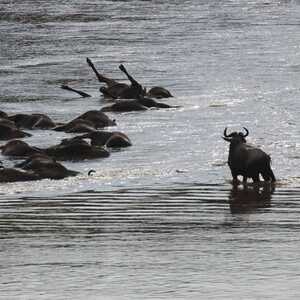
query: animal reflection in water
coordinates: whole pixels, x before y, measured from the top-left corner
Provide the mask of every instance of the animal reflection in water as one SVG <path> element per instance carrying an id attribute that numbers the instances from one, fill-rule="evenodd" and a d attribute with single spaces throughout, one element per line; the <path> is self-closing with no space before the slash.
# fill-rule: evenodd
<path id="1" fill-rule="evenodd" d="M 275 188 L 274 184 L 267 183 L 263 184 L 243 185 L 234 184 L 230 192 L 229 197 L 229 202 L 231 213 L 249 213 L 257 209 L 262 208 L 266 208 L 271 206 L 271 199 L 274 192 Z"/>

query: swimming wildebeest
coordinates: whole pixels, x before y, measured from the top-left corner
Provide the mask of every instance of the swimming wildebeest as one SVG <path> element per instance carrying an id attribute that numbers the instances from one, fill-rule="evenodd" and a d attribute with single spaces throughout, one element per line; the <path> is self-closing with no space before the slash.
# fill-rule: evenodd
<path id="1" fill-rule="evenodd" d="M 5 144 L 0 146 L 0 148 L 2 155 L 6 156 L 15 157 L 27 157 L 37 153 L 43 153 L 43 150 L 37 147 L 31 146 L 27 143 L 23 141 L 19 140 L 11 140 Z"/>
<path id="2" fill-rule="evenodd" d="M 104 158 L 109 156 L 110 154 L 106 149 L 100 146 L 95 146 L 91 145 L 85 141 L 80 139 L 64 139 L 60 144 L 43 149 L 44 153 L 53 158 L 60 160 L 66 160 L 77 161 L 81 160 L 88 159 Z"/>
<path id="3" fill-rule="evenodd" d="M 35 154 L 23 162 L 16 165 L 17 168 L 5 168 L 1 163 L 0 168 L 0 182 L 8 182 L 29 181 L 45 179 L 62 179 L 71 176 L 75 176 L 79 174 L 79 172 L 68 169 L 61 164 L 57 162 L 53 159 L 43 154 Z"/>
<path id="4" fill-rule="evenodd" d="M 60 125 L 54 128 L 55 131 L 63 131 L 71 133 L 71 132 L 75 133 L 76 132 L 88 132 L 93 131 L 99 128 L 102 128 L 110 126 L 115 126 L 116 124 L 116 120 L 113 120 L 108 117 L 105 113 L 99 110 L 89 110 L 69 122 L 65 124 Z"/>
<path id="5" fill-rule="evenodd" d="M 13 140 L 4 145 L 0 146 L 3 155 L 13 157 L 28 157 L 35 154 L 42 154 L 50 156 L 52 158 L 63 161 L 69 160 L 70 161 L 77 161 L 87 159 L 91 159 L 108 157 L 110 154 L 104 147 L 91 145 L 84 140 L 78 139 L 65 139 L 59 144 L 45 148 L 40 148 L 31 146 L 25 142 L 18 140 Z"/>
<path id="6" fill-rule="evenodd" d="M 166 89 L 162 87 L 157 86 L 153 87 L 148 91 L 129 74 L 122 63 L 118 68 L 125 74 L 129 80 L 131 84 L 122 83 L 115 80 L 107 77 L 99 73 L 92 62 L 88 57 L 87 62 L 94 72 L 99 82 L 107 84 L 100 88 L 100 92 L 105 96 L 114 99 L 138 99 L 142 97 L 159 98 L 166 98 L 173 97 L 171 93 Z M 90 97 L 90 95 L 82 91 L 72 88 L 67 85 L 62 85 L 61 88 L 77 93 L 83 97 Z"/>
<path id="7" fill-rule="evenodd" d="M 28 181 L 39 180 L 48 178 L 49 179 L 62 179 L 71 176 L 75 176 L 79 174 L 79 172 L 70 170 L 65 167 L 51 158 L 44 155 L 39 154 L 35 154 L 35 155 L 27 159 L 23 162 L 16 166 L 18 168 L 6 168 L 2 165 L 0 165 L 0 182 L 7 182 Z M 17 169 L 21 167 L 23 169 Z"/>
<path id="8" fill-rule="evenodd" d="M 0 168 L 0 183 L 14 182 L 23 181 L 29 181 L 38 180 L 40 179 L 38 175 L 33 172 L 29 171 L 20 170 L 13 168 L 6 168 L 1 165 Z"/>
<path id="9" fill-rule="evenodd" d="M 55 127 L 56 125 L 52 119 L 48 116 L 44 114 L 39 113 L 27 114 L 20 113 L 8 117 L 9 120 L 13 121 L 18 128 L 35 129 L 51 129 Z"/>
<path id="10" fill-rule="evenodd" d="M 90 142 L 92 146 L 105 146 L 111 148 L 118 148 L 131 146 L 132 144 L 128 136 L 121 132 L 117 131 L 110 132 L 108 131 L 93 131 L 95 132 L 90 132 L 86 134 L 74 137 L 70 140 L 79 139 L 90 139 Z"/>
<path id="11" fill-rule="evenodd" d="M 14 122 L 11 121 L 7 119 L 2 119 L 1 117 L 0 122 L 0 140 L 8 140 L 16 138 L 20 138 L 29 137 L 32 135 L 30 134 L 18 129 L 14 123 Z"/>
<path id="12" fill-rule="evenodd" d="M 52 158 L 44 154 L 34 154 L 28 158 L 24 161 L 15 166 L 27 171 L 31 171 L 38 175 L 42 179 L 46 178 L 53 179 L 62 179 L 71 176 L 75 176 L 79 174 L 79 172 L 68 169 L 60 163 L 56 161 Z"/>
<path id="13" fill-rule="evenodd" d="M 224 129 L 224 133 L 223 140 L 230 142 L 228 160 L 228 164 L 230 168 L 234 182 L 235 180 L 236 182 L 239 175 L 243 176 L 243 182 L 247 182 L 247 178 L 252 178 L 253 182 L 259 182 L 259 175 L 261 174 L 264 180 L 267 181 L 271 180 L 273 182 L 276 180 L 270 165 L 271 161 L 270 156 L 260 149 L 256 147 L 250 145 L 246 143 L 246 138 L 249 133 L 248 129 L 244 127 L 246 133 L 244 134 L 241 132 L 233 132 L 227 135 L 227 128 Z"/>
<path id="14" fill-rule="evenodd" d="M 144 96 L 156 98 L 166 98 L 173 97 L 171 93 L 166 89 L 162 87 L 157 86 L 153 87 L 148 91 L 131 76 L 127 71 L 122 63 L 119 67 L 120 70 L 125 73 L 125 74 L 131 83 L 131 86 L 124 83 L 121 83 L 113 79 L 106 77 L 98 72 L 91 60 L 87 57 L 87 62 L 94 72 L 100 83 L 101 82 L 106 83 L 107 87 L 101 87 L 100 90 L 104 95 L 115 99 L 119 98 L 126 99 L 136 99 L 136 96 Z"/>

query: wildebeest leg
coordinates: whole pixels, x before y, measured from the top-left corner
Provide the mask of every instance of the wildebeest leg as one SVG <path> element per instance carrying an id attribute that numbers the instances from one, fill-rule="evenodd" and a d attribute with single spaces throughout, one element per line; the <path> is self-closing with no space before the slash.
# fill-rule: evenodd
<path id="1" fill-rule="evenodd" d="M 237 184 L 239 182 L 238 177 L 237 173 L 236 175 L 232 170 L 231 172 L 233 180 L 233 184 Z"/>
<path id="2" fill-rule="evenodd" d="M 252 176 L 252 179 L 254 183 L 258 183 L 260 181 L 259 178 L 259 174 L 254 174 L 256 175 Z"/>
<path id="3" fill-rule="evenodd" d="M 92 62 L 89 58 L 87 58 L 87 62 L 88 64 L 92 69 L 96 75 L 99 82 L 103 82 L 107 84 L 108 86 L 112 86 L 116 84 L 118 84 L 118 82 L 112 79 L 106 77 L 100 74 L 97 70 Z"/>
<path id="4" fill-rule="evenodd" d="M 77 90 L 66 85 L 62 85 L 61 88 L 67 90 L 74 92 L 82 96 L 83 97 L 90 97 L 92 96 L 84 92 Z"/>
<path id="5" fill-rule="evenodd" d="M 272 182 L 275 182 L 276 180 L 276 179 L 273 172 L 271 168 L 269 167 L 267 170 L 262 173 L 262 177 L 263 177 L 265 181 L 269 181 L 271 179 Z"/>
<path id="6" fill-rule="evenodd" d="M 140 86 L 140 84 L 129 74 L 124 66 L 124 65 L 121 64 L 119 67 L 120 70 L 125 73 L 128 78 L 133 86 Z"/>

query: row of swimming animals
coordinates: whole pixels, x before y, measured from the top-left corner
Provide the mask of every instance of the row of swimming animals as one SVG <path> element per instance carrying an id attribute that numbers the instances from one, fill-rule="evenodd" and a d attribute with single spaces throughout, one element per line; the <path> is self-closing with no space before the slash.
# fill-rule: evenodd
<path id="1" fill-rule="evenodd" d="M 110 155 L 109 149 L 127 147 L 133 144 L 127 135 L 118 131 L 111 131 L 97 130 L 116 125 L 116 121 L 109 118 L 105 113 L 95 110 L 90 110 L 70 121 L 64 124 L 56 123 L 48 116 L 44 114 L 17 114 L 9 116 L 4 112 L 0 110 L 0 140 L 8 140 L 8 142 L 0 146 L 0 150 L 3 156 L 19 159 L 23 158 L 26 160 L 14 166 L 16 168 L 6 168 L 2 167 L 0 170 L 0 182 L 9 182 L 34 180 L 47 178 L 54 179 L 60 179 L 79 174 L 79 172 L 69 170 L 57 161 L 77 161 L 87 159 L 104 158 Z M 63 131 L 67 133 L 80 133 L 80 135 L 62 140 L 59 144 L 44 148 L 32 146 L 20 139 L 33 135 L 25 130 L 27 129 L 31 130 L 38 129 L 45 129 L 57 131 Z"/>
<path id="2" fill-rule="evenodd" d="M 146 110 L 150 108 L 170 108 L 171 106 L 154 100 L 153 98 L 163 98 L 172 97 L 169 91 L 161 87 L 154 87 L 148 91 L 129 74 L 123 65 L 119 67 L 127 76 L 130 82 L 130 85 L 118 82 L 102 75 L 97 71 L 91 60 L 87 58 L 88 65 L 91 66 L 99 81 L 106 84 L 106 87 L 101 87 L 100 90 L 104 96 L 114 100 L 123 99 L 105 107 L 100 110 L 91 110 L 84 113 L 72 120 L 66 123 L 56 123 L 47 115 L 38 113 L 28 114 L 19 113 L 14 115 L 10 115 L 0 110 L 0 140 L 9 140 L 6 144 L 0 146 L 0 150 L 3 156 L 8 156 L 11 158 L 26 159 L 20 163 L 15 164 L 15 168 L 5 168 L 1 161 L 0 168 L 0 182 L 8 182 L 38 180 L 46 178 L 55 179 L 60 179 L 70 176 L 76 176 L 79 172 L 67 169 L 59 161 L 67 160 L 74 161 L 89 159 L 109 157 L 111 148 L 118 148 L 131 146 L 132 142 L 126 134 L 118 131 L 104 131 L 103 128 L 116 125 L 116 121 L 109 118 L 105 113 L 108 111 L 116 112 L 137 111 Z M 59 144 L 45 148 L 33 146 L 19 139 L 30 137 L 31 133 L 25 132 L 26 130 L 43 129 L 58 131 L 63 131 L 67 133 L 81 133 L 81 135 L 71 138 L 62 140 Z M 84 97 L 90 97 L 87 93 L 76 90 L 63 84 L 63 89 L 75 92 Z"/>
<path id="3" fill-rule="evenodd" d="M 112 105 L 106 106 L 99 110 L 88 111 L 66 123 L 56 123 L 48 116 L 44 114 L 16 114 L 10 116 L 0 110 L 0 140 L 8 140 L 8 142 L 0 147 L 2 155 L 18 158 L 25 158 L 23 162 L 16 164 L 14 168 L 7 168 L 0 164 L 0 182 L 8 182 L 37 180 L 46 178 L 55 179 L 60 179 L 70 176 L 76 176 L 79 172 L 68 169 L 57 161 L 90 159 L 107 157 L 111 154 L 108 149 L 113 148 L 127 147 L 133 144 L 125 133 L 114 131 L 104 131 L 103 128 L 116 125 L 116 121 L 109 118 L 104 112 L 111 111 L 120 112 L 145 110 L 153 107 L 160 108 L 166 108 L 175 107 L 164 103 L 158 102 L 152 98 L 158 99 L 172 97 L 171 93 L 163 87 L 153 87 L 148 91 L 129 74 L 123 65 L 118 66 L 125 73 L 131 84 L 120 83 L 99 73 L 88 57 L 87 62 L 94 72 L 100 82 L 107 86 L 99 88 L 104 96 L 116 100 Z M 260 181 L 260 174 L 265 181 L 275 182 L 275 177 L 271 167 L 271 161 L 270 156 L 260 149 L 248 144 L 245 139 L 249 133 L 248 129 L 244 127 L 246 133 L 238 132 L 227 133 L 227 127 L 224 131 L 223 139 L 230 142 L 228 160 L 228 164 L 230 168 L 234 182 L 238 182 L 238 175 L 243 176 L 243 182 L 250 178 L 255 182 Z M 22 129 L 48 129 L 70 133 L 81 133 L 81 135 L 62 140 L 59 144 L 45 148 L 33 147 L 19 139 L 32 135 Z M 87 93 L 77 90 L 64 84 L 61 88 L 77 93 L 83 97 L 90 97 Z M 89 144 L 86 139 L 90 140 Z"/>

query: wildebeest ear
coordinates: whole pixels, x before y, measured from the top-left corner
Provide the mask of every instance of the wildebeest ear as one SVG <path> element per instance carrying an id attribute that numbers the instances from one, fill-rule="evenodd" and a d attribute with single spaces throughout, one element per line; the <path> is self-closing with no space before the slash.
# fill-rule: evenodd
<path id="1" fill-rule="evenodd" d="M 231 142 L 231 138 L 229 138 L 222 136 L 223 139 L 228 142 Z"/>

